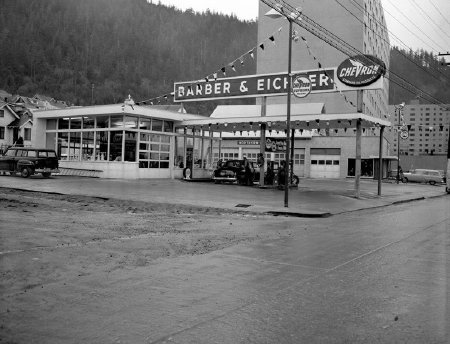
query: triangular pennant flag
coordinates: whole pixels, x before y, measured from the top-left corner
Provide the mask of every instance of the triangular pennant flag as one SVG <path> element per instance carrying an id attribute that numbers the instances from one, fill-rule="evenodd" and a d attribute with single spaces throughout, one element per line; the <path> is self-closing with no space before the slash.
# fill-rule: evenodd
<path id="1" fill-rule="evenodd" d="M 226 68 L 224 67 L 221 68 L 222 73 L 226 76 Z"/>
<path id="2" fill-rule="evenodd" d="M 261 49 L 262 50 L 264 50 L 264 45 L 262 42 L 259 46 Z"/>
<path id="3" fill-rule="evenodd" d="M 318 62 L 318 67 L 321 68 L 322 68 L 322 66 L 320 62 Z"/>
<path id="4" fill-rule="evenodd" d="M 269 37 L 269 40 L 273 43 L 275 44 L 275 39 L 273 35 Z"/>
<path id="5" fill-rule="evenodd" d="M 247 53 L 252 57 L 250 58 L 254 59 L 254 51 L 252 50 Z"/>
<path id="6" fill-rule="evenodd" d="M 240 61 L 241 66 L 245 65 L 244 64 L 244 58 L 242 57 L 239 59 Z"/>
<path id="7" fill-rule="evenodd" d="M 232 64 L 231 67 L 234 72 L 236 72 L 236 70 L 234 64 Z"/>
<path id="8" fill-rule="evenodd" d="M 214 80 L 217 80 L 217 73 L 214 73 L 213 76 Z"/>
<path id="9" fill-rule="evenodd" d="M 209 78 L 207 77 L 205 77 L 205 82 L 209 82 Z"/>

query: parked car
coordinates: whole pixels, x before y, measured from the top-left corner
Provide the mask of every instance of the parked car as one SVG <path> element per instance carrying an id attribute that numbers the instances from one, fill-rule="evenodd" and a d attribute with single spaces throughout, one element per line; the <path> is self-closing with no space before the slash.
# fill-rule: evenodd
<path id="1" fill-rule="evenodd" d="M 37 173 L 41 173 L 44 178 L 50 177 L 52 173 L 59 173 L 58 167 L 58 156 L 54 150 L 48 149 L 25 147 L 10 147 L 0 158 L 0 171 L 6 171 L 13 175 L 17 173 L 20 173 L 22 177 L 26 178 Z"/>
<path id="2" fill-rule="evenodd" d="M 441 173 L 441 172 L 437 170 L 421 169 L 413 169 L 415 170 L 411 170 L 408 172 L 404 172 L 403 175 L 406 182 L 413 182 L 428 183 L 432 185 L 444 183 L 444 177 Z"/>
<path id="3" fill-rule="evenodd" d="M 247 184 L 251 185 L 254 181 L 259 181 L 259 168 L 255 162 L 248 161 L 249 165 L 249 171 L 246 173 L 244 165 L 244 160 L 229 160 L 222 163 L 218 167 L 213 173 L 212 179 L 217 183 L 221 183 L 226 182 L 230 183 L 237 182 L 240 184 Z"/>

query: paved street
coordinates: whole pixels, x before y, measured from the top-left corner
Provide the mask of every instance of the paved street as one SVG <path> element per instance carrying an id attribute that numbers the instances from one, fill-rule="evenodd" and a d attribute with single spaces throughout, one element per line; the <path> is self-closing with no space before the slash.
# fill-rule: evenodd
<path id="1" fill-rule="evenodd" d="M 450 241 L 449 233 L 448 200 L 441 199 L 410 205 L 404 205 L 393 208 L 343 215 L 306 224 L 280 220 L 279 230 L 296 229 L 292 238 L 263 242 L 227 249 L 205 257 L 198 257 L 189 262 L 176 262 L 163 278 L 175 275 L 179 283 L 175 286 L 167 286 L 165 297 L 173 301 L 163 306 L 166 316 L 156 321 L 160 326 L 147 339 L 149 343 L 169 342 L 176 343 L 448 343 L 450 332 L 448 293 L 450 257 L 449 253 Z M 169 329 L 164 329 L 169 321 Z"/>
<path id="2" fill-rule="evenodd" d="M 251 213 L 240 220 L 230 215 L 184 215 L 185 225 L 178 223 L 174 235 L 166 238 L 173 242 L 188 226 L 193 234 L 201 228 L 207 232 L 238 226 L 236 233 L 224 232 L 225 237 L 240 236 L 243 240 L 208 250 L 147 260 L 172 224 L 155 214 L 146 221 L 158 222 L 162 231 L 143 235 L 139 230 L 142 219 L 128 212 L 126 216 L 109 212 L 112 223 L 102 230 L 88 227 L 89 211 L 78 218 L 57 207 L 45 209 L 32 218 L 26 214 L 8 217 L 8 223 L 17 223 L 19 231 L 2 228 L 2 237 L 5 243 L 15 247 L 1 253 L 2 276 L 10 281 L 17 275 L 19 284 L 11 287 L 2 286 L 1 327 L 19 343 L 31 343 L 35 337 L 46 343 L 336 343 L 448 343 L 450 332 L 448 293 L 450 278 L 449 196 L 442 194 L 443 188 L 424 185 L 384 185 L 387 195 L 379 199 L 373 193 L 374 183 L 364 182 L 363 200 L 368 209 L 354 211 L 362 202 L 347 195 L 352 186 L 346 181 L 304 181 L 301 189 L 292 192 L 294 201 L 303 192 L 311 204 L 335 215 L 322 218 L 303 218 L 265 215 L 267 200 L 282 199 L 279 191 L 235 186 L 175 181 L 171 185 L 152 181 L 109 181 L 85 178 L 28 179 L 0 177 L 1 184 L 57 193 L 84 194 L 129 200 L 173 202 L 175 209 L 179 203 L 174 196 L 177 186 L 183 202 L 201 207 L 208 195 L 215 201 L 222 195 L 223 203 L 211 202 L 214 207 L 224 206 L 225 211 L 237 208 L 231 205 L 251 199 L 244 194 L 253 195 L 253 201 L 265 212 L 256 216 Z M 122 229 L 127 236 L 108 239 L 104 231 Z M 424 199 L 405 203 L 394 191 L 404 190 L 410 201 L 420 196 Z M 33 265 L 37 270 L 18 275 Z M 40 222 L 39 214 L 46 216 L 47 225 Z M 161 196 L 161 185 L 170 191 Z M 341 201 L 340 205 L 332 204 L 328 198 Z M 93 207 L 93 217 L 101 216 Z M 130 254 L 138 258 L 128 263 Z M 84 235 L 77 239 L 75 230 Z M 73 228 L 69 233 L 65 230 L 70 224 Z M 211 243 L 212 237 L 200 240 Z M 25 313 L 24 305 L 32 308 Z"/>
<path id="3" fill-rule="evenodd" d="M 362 209 L 380 207 L 402 202 L 433 197 L 445 197 L 445 185 L 432 186 L 428 184 L 408 183 L 409 184 L 382 183 L 382 196 L 377 195 L 377 181 L 365 179 L 361 180 L 361 192 L 359 200 L 355 198 L 355 187 L 353 179 L 301 179 L 299 187 L 289 190 L 289 208 L 284 207 L 284 190 L 273 189 L 260 189 L 256 186 L 252 187 L 225 184 L 219 185 L 208 182 L 203 182 L 163 179 L 144 179 L 138 180 L 104 179 L 68 176 L 57 176 L 47 179 L 37 176 L 26 179 L 18 177 L 4 176 L 0 178 L 0 187 L 8 187 L 31 190 L 76 195 L 83 195 L 151 202 L 190 205 L 202 207 L 213 207 L 222 209 L 239 210 L 260 213 L 289 213 L 299 216 L 324 216 Z"/>

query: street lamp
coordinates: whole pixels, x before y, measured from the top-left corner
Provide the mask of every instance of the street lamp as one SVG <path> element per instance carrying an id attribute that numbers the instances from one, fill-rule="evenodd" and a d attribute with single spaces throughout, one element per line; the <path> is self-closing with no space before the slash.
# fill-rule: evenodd
<path id="1" fill-rule="evenodd" d="M 400 104 L 395 106 L 395 111 L 399 112 L 398 113 L 398 119 L 397 138 L 397 179 L 397 184 L 399 184 L 400 176 L 400 132 L 400 128 L 401 122 L 400 124 L 401 117 L 401 113 L 405 105 L 404 101 Z"/>
<path id="2" fill-rule="evenodd" d="M 268 17 L 274 19 L 285 17 L 289 21 L 288 42 L 288 71 L 287 94 L 287 106 L 286 129 L 286 146 L 285 161 L 286 165 L 285 168 L 284 203 L 284 207 L 288 207 L 289 191 L 290 176 L 291 176 L 290 170 L 291 166 L 290 161 L 290 131 L 291 109 L 291 89 L 292 55 L 292 32 L 293 20 L 297 19 L 301 13 L 301 9 L 296 7 L 296 11 L 286 14 L 282 5 L 278 4 L 277 9 L 278 10 L 272 9 L 265 14 Z"/>

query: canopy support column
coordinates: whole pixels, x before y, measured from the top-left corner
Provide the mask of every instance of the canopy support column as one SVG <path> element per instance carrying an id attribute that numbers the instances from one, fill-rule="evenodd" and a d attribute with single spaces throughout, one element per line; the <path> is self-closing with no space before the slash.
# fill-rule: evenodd
<path id="1" fill-rule="evenodd" d="M 383 146 L 384 126 L 381 126 L 380 130 L 379 149 L 379 159 L 378 182 L 378 196 L 381 196 L 382 180 L 382 176 L 383 168 L 382 164 L 383 158 Z"/>

